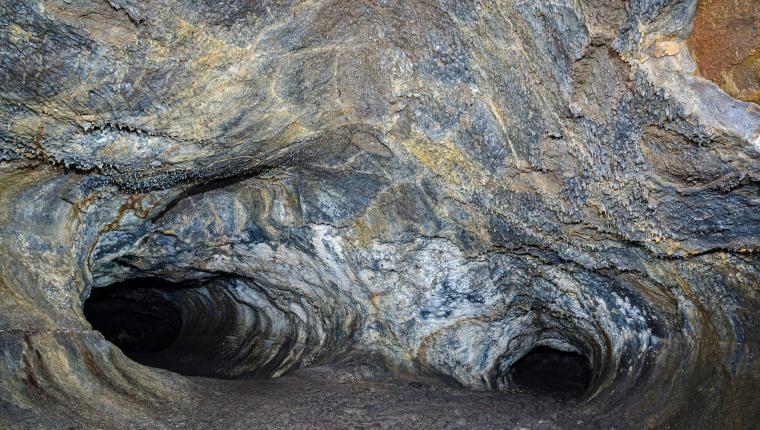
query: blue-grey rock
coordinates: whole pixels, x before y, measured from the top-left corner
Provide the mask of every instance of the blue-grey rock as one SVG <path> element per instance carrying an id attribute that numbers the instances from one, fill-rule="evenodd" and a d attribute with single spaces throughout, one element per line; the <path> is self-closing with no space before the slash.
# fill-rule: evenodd
<path id="1" fill-rule="evenodd" d="M 514 365 L 538 346 L 583 355 L 591 368 L 590 384 L 564 413 L 519 424 L 529 428 L 750 428 L 760 420 L 760 109 L 702 78 L 686 43 L 697 11 L 697 0 L 575 1 L 239 1 L 23 0 L 0 3 L 0 219 L 0 426 L 11 428 L 157 428 L 191 426 L 166 411 L 204 398 L 195 383 L 178 374 L 137 363 L 93 328 L 82 311 L 94 290 L 147 278 L 163 280 L 162 288 L 122 290 L 119 300 L 177 313 L 183 327 L 161 358 L 176 372 L 220 378 L 279 377 L 306 366 L 333 365 L 348 357 L 374 357 L 397 374 L 444 380 L 471 390 L 518 396 Z M 369 427 L 362 414 L 358 421 L 280 421 L 272 427 Z M 434 427 L 431 421 L 417 425 L 389 415 L 374 423 L 388 427 Z M 498 421 L 446 421 L 440 425 L 459 428 L 507 425 Z"/>

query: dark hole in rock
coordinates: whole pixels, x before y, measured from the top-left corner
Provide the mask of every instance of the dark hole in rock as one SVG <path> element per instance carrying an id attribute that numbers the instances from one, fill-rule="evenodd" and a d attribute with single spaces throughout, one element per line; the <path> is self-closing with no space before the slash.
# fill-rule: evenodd
<path id="1" fill-rule="evenodd" d="M 134 278 L 105 287 L 93 289 L 89 298 L 85 301 L 83 309 L 85 316 L 95 330 L 101 332 L 106 339 L 117 346 L 128 356 L 138 362 L 143 362 L 142 358 L 158 353 L 172 345 L 179 335 L 182 325 L 182 316 L 180 311 L 168 301 L 164 293 L 175 288 L 171 282 L 158 278 Z"/>
<path id="2" fill-rule="evenodd" d="M 576 399 L 581 397 L 588 387 L 592 376 L 592 370 L 586 357 L 578 353 L 563 351 L 543 346 L 539 346 L 530 351 L 513 365 L 510 372 L 512 382 L 522 391 L 531 392 L 536 394 L 547 395 L 564 400 Z"/>

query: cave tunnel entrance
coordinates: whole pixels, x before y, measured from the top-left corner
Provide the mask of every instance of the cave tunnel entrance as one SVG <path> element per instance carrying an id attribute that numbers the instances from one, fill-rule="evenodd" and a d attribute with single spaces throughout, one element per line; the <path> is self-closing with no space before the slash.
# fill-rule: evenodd
<path id="1" fill-rule="evenodd" d="M 160 353 L 172 345 L 179 335 L 182 327 L 182 315 L 179 309 L 171 303 L 167 295 L 171 290 L 176 290 L 177 286 L 163 279 L 157 278 L 136 278 L 92 290 L 90 297 L 84 302 L 83 311 L 85 316 L 95 330 L 99 331 L 109 341 L 121 349 L 128 357 L 140 363 L 156 367 L 169 367 L 160 364 Z"/>
<path id="2" fill-rule="evenodd" d="M 587 358 L 579 353 L 564 351 L 544 346 L 540 346 L 535 348 L 513 364 L 510 373 L 511 380 L 516 387 L 522 391 L 542 395 L 548 395 L 563 400 L 580 399 L 586 391 L 591 381 L 592 375 L 592 369 Z"/>

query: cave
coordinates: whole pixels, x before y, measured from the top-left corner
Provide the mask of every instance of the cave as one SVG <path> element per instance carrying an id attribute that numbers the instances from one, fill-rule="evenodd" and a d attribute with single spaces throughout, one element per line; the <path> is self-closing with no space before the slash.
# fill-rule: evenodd
<path id="1" fill-rule="evenodd" d="M 181 314 L 171 303 L 161 296 L 160 290 L 167 288 L 161 280 L 146 278 L 140 278 L 126 281 L 106 287 L 94 290 L 83 306 L 84 315 L 94 329 L 102 333 L 107 340 L 113 343 L 126 353 L 141 353 L 158 352 L 168 347 L 177 339 L 182 325 Z"/>
<path id="2" fill-rule="evenodd" d="M 0 222 L 0 428 L 17 429 L 480 428 L 748 429 L 760 422 L 760 124 L 759 2 L 752 0 L 379 0 L 249 1 L 24 0 L 0 3 Z"/>
<path id="3" fill-rule="evenodd" d="M 579 353 L 555 349 L 550 347 L 540 346 L 534 348 L 512 365 L 510 376 L 516 389 L 541 395 L 548 395 L 563 399 L 580 399 L 590 384 L 592 377 L 592 369 L 587 358 Z"/>
<path id="4" fill-rule="evenodd" d="M 159 278 L 134 278 L 93 290 L 83 306 L 84 316 L 91 325 L 93 329 L 103 334 L 104 338 L 116 346 L 129 357 L 137 362 L 165 368 L 172 370 L 172 362 L 168 360 L 161 360 L 161 353 L 176 341 L 182 328 L 182 313 L 167 295 L 177 286 Z"/>

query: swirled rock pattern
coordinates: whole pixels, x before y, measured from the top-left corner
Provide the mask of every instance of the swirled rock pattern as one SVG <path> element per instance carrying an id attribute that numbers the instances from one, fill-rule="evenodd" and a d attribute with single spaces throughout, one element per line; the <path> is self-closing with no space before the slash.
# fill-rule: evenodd
<path id="1" fill-rule="evenodd" d="M 731 20 L 709 21 L 716 7 L 689 0 L 564 0 L 528 2 L 512 0 L 370 0 L 240 1 L 26 0 L 0 2 L 0 329 L 0 426 L 13 428 L 130 427 L 182 427 L 165 410 L 202 399 L 194 381 L 129 359 L 114 343 L 137 342 L 127 323 L 108 340 L 84 316 L 99 291 L 114 291 L 97 319 L 135 311 L 135 324 L 174 334 L 167 348 L 137 360 L 186 374 L 229 378 L 278 377 L 306 366 L 345 362 L 347 356 L 373 356 L 397 374 L 441 380 L 472 390 L 519 396 L 515 364 L 541 346 L 585 358 L 591 378 L 566 415 L 512 424 L 535 428 L 570 428 L 592 423 L 605 428 L 750 428 L 760 420 L 760 114 L 755 102 L 757 55 L 727 60 L 731 75 L 721 75 L 706 34 L 730 32 Z M 507 425 L 499 421 L 443 421 L 435 426 L 480 427 Z M 316 425 L 306 421 L 277 421 L 277 426 Z M 407 426 L 388 417 L 376 425 Z M 352 426 L 340 419 L 319 426 Z M 370 425 L 361 414 L 355 425 Z"/>

